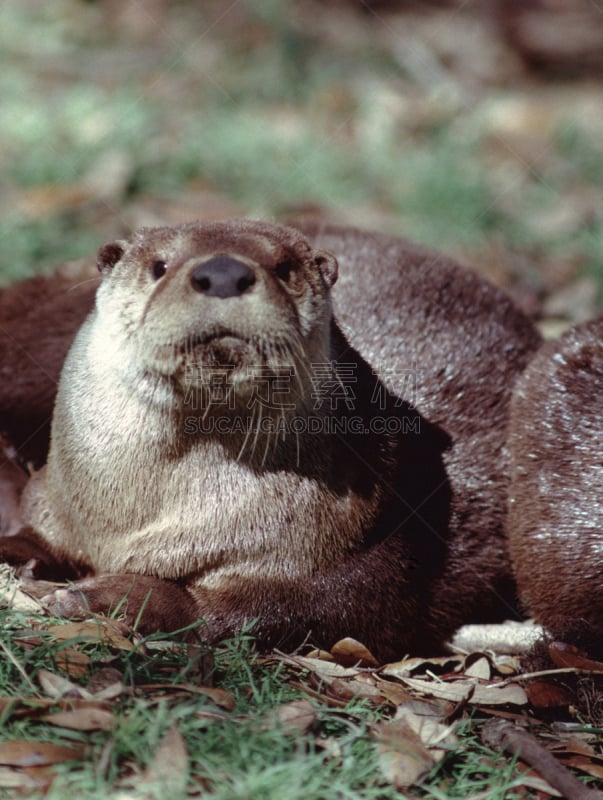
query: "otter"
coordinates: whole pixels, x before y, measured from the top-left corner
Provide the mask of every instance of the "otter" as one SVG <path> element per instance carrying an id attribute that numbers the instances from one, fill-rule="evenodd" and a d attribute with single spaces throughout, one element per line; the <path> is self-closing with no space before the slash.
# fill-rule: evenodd
<path id="1" fill-rule="evenodd" d="M 520 594 L 527 611 L 548 628 L 561 630 L 572 639 L 574 622 L 583 621 L 603 633 L 603 350 L 603 318 L 573 327 L 558 339 L 545 343 L 517 383 L 512 397 L 509 436 L 511 479 L 509 503 L 509 531 L 510 551 Z"/>
<path id="2" fill-rule="evenodd" d="M 294 227 L 246 220 L 147 229 L 101 248 L 97 261 L 102 277 L 92 312 L 80 328 L 63 367 L 55 406 L 48 463 L 27 483 L 21 508 L 25 526 L 15 538 L 0 540 L 0 555 L 16 563 L 34 555 L 42 570 L 67 572 L 81 580 L 47 597 L 48 606 L 66 615 L 118 606 L 146 629 L 172 630 L 203 619 L 202 635 L 209 641 L 221 639 L 252 623 L 259 646 L 295 646 L 307 638 L 326 648 L 345 635 L 361 640 L 381 659 L 438 648 L 462 622 L 506 618 L 513 610 L 514 587 L 505 541 L 508 464 L 504 445 L 511 388 L 541 341 L 533 325 L 502 291 L 444 256 L 397 238 L 309 221 Z"/>

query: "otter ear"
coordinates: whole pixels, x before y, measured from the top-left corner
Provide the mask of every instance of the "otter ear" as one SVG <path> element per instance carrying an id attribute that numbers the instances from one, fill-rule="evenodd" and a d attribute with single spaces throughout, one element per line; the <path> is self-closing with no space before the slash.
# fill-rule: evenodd
<path id="1" fill-rule="evenodd" d="M 110 271 L 118 262 L 122 257 L 127 246 L 128 242 L 124 240 L 119 240 L 104 245 L 99 249 L 97 257 L 97 266 L 100 272 L 104 273 Z"/>
<path id="2" fill-rule="evenodd" d="M 338 263 L 334 255 L 327 251 L 316 250 L 318 251 L 314 251 L 314 263 L 318 268 L 326 284 L 327 288 L 331 288 L 337 280 L 338 272 Z"/>

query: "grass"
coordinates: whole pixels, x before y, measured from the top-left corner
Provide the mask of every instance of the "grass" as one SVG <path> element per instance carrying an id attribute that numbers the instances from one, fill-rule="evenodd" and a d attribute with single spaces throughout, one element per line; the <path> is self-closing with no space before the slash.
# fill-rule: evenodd
<path id="1" fill-rule="evenodd" d="M 372 730 L 391 714 L 391 709 L 352 699 L 344 708 L 333 708 L 320 692 L 312 701 L 316 718 L 308 732 L 296 732 L 280 725 L 269 715 L 284 703 L 308 696 L 282 662 L 257 657 L 250 635 L 242 635 L 214 650 L 191 648 L 180 637 L 134 640 L 131 651 L 77 638 L 60 641 L 52 622 L 5 610 L 0 613 L 0 645 L 5 656 L 0 663 L 0 698 L 19 698 L 19 714 L 4 705 L 0 743 L 21 740 L 85 747 L 83 757 L 55 766 L 54 779 L 43 795 L 51 800 L 75 795 L 83 798 L 132 797 L 184 797 L 198 794 L 218 800 L 290 798 L 294 800 L 357 800 L 398 798 L 401 794 L 382 777 Z M 519 783 L 515 765 L 479 743 L 479 720 L 470 718 L 460 723 L 457 732 L 460 742 L 409 796 L 429 798 L 463 798 L 487 789 L 489 799 L 514 797 L 513 782 Z M 78 731 L 46 724 L 34 714 L 23 716 L 23 708 L 40 701 L 39 677 L 42 669 L 63 676 L 85 688 L 95 673 L 108 668 L 123 682 L 124 690 L 110 705 L 117 724 L 111 731 Z M 145 772 L 157 761 L 164 736 L 175 726 L 184 740 L 188 756 L 179 773 L 166 769 L 166 785 L 149 783 Z M 88 669 L 76 678 L 59 666 L 67 649 L 75 649 L 91 658 Z M 190 683 L 223 689 L 232 699 L 232 708 L 222 709 L 209 697 L 181 689 Z M 14 796 L 5 788 L 3 796 Z M 178 762 L 172 754 L 168 763 Z"/>

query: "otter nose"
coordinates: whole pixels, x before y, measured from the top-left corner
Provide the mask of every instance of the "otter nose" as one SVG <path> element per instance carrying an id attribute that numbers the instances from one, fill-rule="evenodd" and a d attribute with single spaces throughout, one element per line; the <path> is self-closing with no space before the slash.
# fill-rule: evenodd
<path id="1" fill-rule="evenodd" d="M 240 296 L 246 292 L 255 282 L 255 275 L 252 269 L 241 261 L 227 255 L 218 255 L 210 259 L 194 269 L 191 275 L 191 282 L 194 289 L 204 295 L 224 298 Z"/>

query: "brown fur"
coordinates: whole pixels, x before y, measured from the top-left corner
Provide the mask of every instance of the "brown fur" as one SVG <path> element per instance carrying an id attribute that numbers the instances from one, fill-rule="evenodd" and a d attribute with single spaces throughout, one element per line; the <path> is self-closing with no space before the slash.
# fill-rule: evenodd
<path id="1" fill-rule="evenodd" d="M 383 658 L 437 646 L 462 622 L 509 614 L 513 590 L 504 538 L 507 469 L 504 440 L 511 387 L 540 340 L 530 323 L 497 288 L 442 256 L 394 238 L 306 222 L 302 235 L 291 228 L 263 223 L 232 221 L 142 231 L 129 242 L 101 248 L 102 284 L 95 311 L 80 331 L 62 374 L 48 465 L 29 485 L 24 506 L 26 519 L 40 535 L 39 556 L 43 562 L 45 548 L 95 575 L 81 588 L 93 608 L 115 605 L 126 592 L 132 618 L 151 589 L 143 620 L 151 627 L 172 627 L 203 616 L 209 639 L 221 638 L 257 618 L 256 632 L 262 645 L 295 644 L 308 635 L 326 647 L 345 634 L 357 637 Z M 209 370 L 235 362 L 234 378 L 251 368 L 253 378 L 238 383 L 230 418 L 244 413 L 249 400 L 267 381 L 252 369 L 259 361 L 277 382 L 283 369 L 294 368 L 288 391 L 261 419 L 287 423 L 292 416 L 317 418 L 323 432 L 285 435 L 201 432 L 196 426 L 225 414 L 224 408 L 204 402 Z M 256 282 L 239 296 L 209 297 L 191 289 L 191 272 L 215 253 L 226 253 L 251 266 Z M 50 599 L 57 609 L 69 614 L 79 610 L 81 593 L 65 591 Z M 383 418 L 405 426 L 404 433 L 364 432 Z M 337 254 L 341 275 L 332 292 L 338 324 L 331 316 L 329 290 L 337 271 L 328 250 Z M 155 282 L 150 273 L 157 259 L 169 263 L 167 274 Z M 336 364 L 336 375 L 317 374 L 315 364 Z M 322 407 L 313 408 L 318 378 Z M 207 342 L 209 334 L 230 334 Z M 340 431 L 325 432 L 334 421 Z"/>
<path id="2" fill-rule="evenodd" d="M 529 612 L 545 626 L 554 628 L 574 620 L 584 620 L 603 632 L 603 318 L 571 329 L 559 339 L 545 344 L 518 383 L 513 397 L 509 439 L 512 469 L 509 521 L 510 546 L 520 594 Z"/>
<path id="3" fill-rule="evenodd" d="M 4 432 L 17 449 L 22 459 L 40 466 L 46 461 L 52 413 L 59 377 L 66 354 L 79 327 L 93 307 L 94 297 L 98 283 L 98 274 L 92 262 L 84 260 L 65 264 L 51 276 L 37 276 L 0 291 L 0 433 Z"/>

